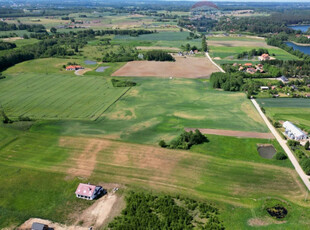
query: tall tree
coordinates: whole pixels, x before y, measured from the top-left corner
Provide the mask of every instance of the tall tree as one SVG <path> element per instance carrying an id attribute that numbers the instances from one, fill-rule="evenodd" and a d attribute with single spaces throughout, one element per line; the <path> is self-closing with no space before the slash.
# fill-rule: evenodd
<path id="1" fill-rule="evenodd" d="M 206 37 L 207 36 L 203 35 L 202 40 L 202 51 L 207 52 L 208 51 L 207 40 L 206 42 Z"/>

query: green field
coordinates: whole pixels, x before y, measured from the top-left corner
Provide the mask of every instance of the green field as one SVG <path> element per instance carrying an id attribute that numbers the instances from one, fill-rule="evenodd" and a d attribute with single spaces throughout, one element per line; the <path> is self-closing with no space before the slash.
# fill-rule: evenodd
<path id="1" fill-rule="evenodd" d="M 258 99 L 257 100 L 260 105 L 265 108 L 267 115 L 275 120 L 290 121 L 308 132 L 310 131 L 310 102 L 308 99 L 300 98 L 278 98 L 276 99 L 272 98 Z"/>
<path id="2" fill-rule="evenodd" d="M 83 119 L 92 120 L 97 118 L 113 103 L 123 94 L 129 89 L 127 88 L 114 88 L 110 81 L 100 78 L 90 76 L 86 77 L 71 76 L 56 74 L 38 74 L 30 73 L 12 77 L 8 77 L 0 82 L 0 93 L 1 103 L 7 115 L 12 118 L 16 118 L 20 116 L 26 116 L 35 119 Z"/>
<path id="3" fill-rule="evenodd" d="M 170 47 L 174 47 L 179 48 L 187 43 L 191 44 L 192 47 L 194 45 L 198 47 L 201 47 L 201 39 L 186 40 L 189 35 L 189 32 L 173 32 L 169 31 L 171 32 L 162 32 L 150 34 L 143 35 L 137 36 L 139 37 L 123 36 L 117 35 L 112 42 L 114 44 L 128 44 L 134 46 L 153 46 Z"/>

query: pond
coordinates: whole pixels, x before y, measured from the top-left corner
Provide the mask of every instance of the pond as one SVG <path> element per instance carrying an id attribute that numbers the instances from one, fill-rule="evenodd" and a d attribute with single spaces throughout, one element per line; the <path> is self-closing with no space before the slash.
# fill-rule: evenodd
<path id="1" fill-rule="evenodd" d="M 310 46 L 305 46 L 297 45 L 291 42 L 286 42 L 286 46 L 287 45 L 291 47 L 293 47 L 294 50 L 299 50 L 304 53 L 310 55 Z"/>
<path id="2" fill-rule="evenodd" d="M 259 154 L 262 158 L 268 159 L 272 159 L 275 154 L 276 154 L 276 150 L 273 145 L 259 145 L 257 149 Z"/>
<path id="3" fill-rule="evenodd" d="M 103 72 L 111 66 L 106 66 L 104 67 L 100 67 L 96 69 L 96 72 Z"/>
<path id="4" fill-rule="evenodd" d="M 96 61 L 86 60 L 83 62 L 87 65 L 94 65 L 98 63 Z"/>
<path id="5" fill-rule="evenodd" d="M 291 25 L 293 26 L 288 26 L 288 27 L 293 29 L 296 30 L 300 30 L 305 33 L 309 29 L 310 25 Z"/>

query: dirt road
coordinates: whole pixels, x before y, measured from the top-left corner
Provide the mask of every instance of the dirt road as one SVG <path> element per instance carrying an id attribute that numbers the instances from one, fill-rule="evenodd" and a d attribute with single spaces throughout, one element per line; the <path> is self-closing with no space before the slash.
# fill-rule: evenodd
<path id="1" fill-rule="evenodd" d="M 279 143 L 286 153 L 288 157 L 292 163 L 296 171 L 299 175 L 302 180 L 310 192 L 310 180 L 309 182 L 310 176 L 306 175 L 296 159 L 294 155 L 287 145 L 285 139 L 284 141 L 280 135 L 279 135 L 277 131 L 269 121 L 266 116 L 261 110 L 260 106 L 258 104 L 255 99 L 251 99 L 252 102 L 259 113 L 265 122 L 268 127 Z"/>

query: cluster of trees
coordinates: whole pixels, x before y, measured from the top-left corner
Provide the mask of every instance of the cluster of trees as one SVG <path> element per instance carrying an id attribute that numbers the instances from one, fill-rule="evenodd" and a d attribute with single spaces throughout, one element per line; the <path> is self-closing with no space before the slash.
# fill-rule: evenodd
<path id="1" fill-rule="evenodd" d="M 163 140 L 162 139 L 159 143 L 160 146 L 164 148 L 177 149 L 185 149 L 185 150 L 189 149 L 194 145 L 202 144 L 203 143 L 208 142 L 208 141 L 207 137 L 202 134 L 197 128 L 194 133 L 193 131 L 188 132 L 184 131 L 184 132 L 180 134 L 180 136 L 175 139 L 171 141 L 169 145 Z"/>
<path id="2" fill-rule="evenodd" d="M 285 60 L 281 60 L 275 59 L 277 60 L 271 60 L 262 62 L 262 64 L 267 65 L 273 66 L 277 68 L 287 77 L 305 77 L 310 75 L 310 59 L 304 60 L 289 60 L 283 61 Z"/>
<path id="3" fill-rule="evenodd" d="M 99 31 L 101 30 L 96 31 L 96 36 L 113 35 L 127 35 L 136 37 L 140 35 L 147 34 L 156 33 L 156 31 L 140 29 L 139 30 L 135 30 L 123 29 L 124 30 L 116 29 L 109 29 Z"/>
<path id="4" fill-rule="evenodd" d="M 136 83 L 132 81 L 127 80 L 111 79 L 111 80 L 113 87 L 131 87 L 136 86 Z"/>
<path id="5" fill-rule="evenodd" d="M 127 62 L 131 61 L 139 59 L 138 58 L 138 54 L 137 50 L 130 47 L 128 47 L 120 46 L 117 50 L 109 52 L 104 55 L 102 61 L 105 62 Z"/>
<path id="6" fill-rule="evenodd" d="M 115 218 L 108 226 L 109 228 L 115 230 L 120 229 L 194 229 L 196 224 L 200 229 L 224 230 L 225 228 L 217 215 L 219 215 L 218 209 L 212 205 L 207 203 L 198 202 L 194 200 L 186 198 L 174 197 L 167 195 L 158 195 L 160 196 L 139 192 L 130 192 L 126 197 L 126 207 L 122 212 L 121 216 Z M 194 213 L 199 215 L 202 220 L 201 222 L 194 220 Z"/>
<path id="7" fill-rule="evenodd" d="M 249 51 L 245 51 L 241 53 L 238 54 L 237 57 L 239 59 L 243 58 L 248 57 L 248 58 L 256 56 L 261 56 L 263 54 L 269 54 L 269 53 L 268 49 L 265 49 L 261 48 L 257 50 L 255 49 L 253 49 Z"/>
<path id="8" fill-rule="evenodd" d="M 183 18 L 185 17 L 179 18 L 178 22 L 178 26 L 183 27 L 189 29 L 193 31 L 195 30 L 199 32 L 206 32 L 211 31 L 216 24 L 217 22 L 216 20 L 203 16 L 203 17 L 195 19 L 193 19 L 189 17 Z"/>
<path id="9" fill-rule="evenodd" d="M 154 50 L 146 52 L 145 57 L 146 60 L 151 61 L 167 61 L 174 62 L 175 60 L 172 56 L 172 55 L 165 51 L 159 50 Z"/>
<path id="10" fill-rule="evenodd" d="M 194 45 L 192 46 L 188 43 L 184 46 L 185 45 L 181 45 L 181 48 L 186 51 L 190 51 L 192 50 L 195 51 L 193 50 L 198 50 L 197 46 Z"/>
<path id="11" fill-rule="evenodd" d="M 16 48 L 16 44 L 2 41 L 0 41 L 0 50 L 6 50 Z"/>
<path id="12" fill-rule="evenodd" d="M 38 33 L 42 32 L 46 32 L 46 30 L 44 26 L 43 25 L 35 24 L 30 25 L 26 24 L 14 24 L 3 22 L 0 21 L 0 31 L 4 31 L 19 30 L 27 30 L 29 32 L 34 32 Z"/>
<path id="13" fill-rule="evenodd" d="M 213 88 L 220 88 L 226 91 L 240 91 L 244 89 L 245 84 L 244 77 L 242 73 L 227 73 L 217 72 L 212 74 L 210 78 L 210 81 Z"/>

